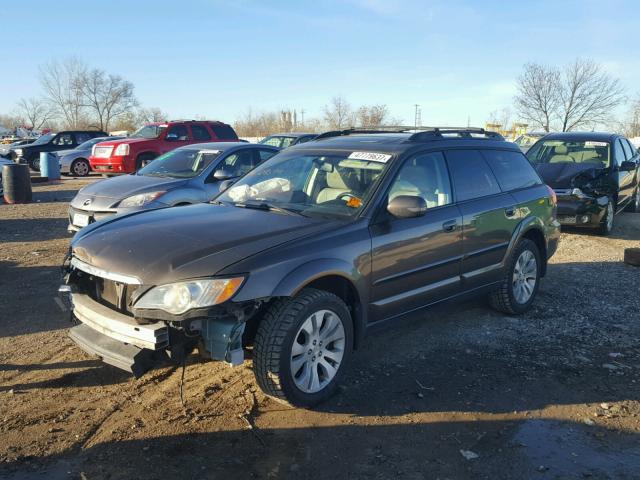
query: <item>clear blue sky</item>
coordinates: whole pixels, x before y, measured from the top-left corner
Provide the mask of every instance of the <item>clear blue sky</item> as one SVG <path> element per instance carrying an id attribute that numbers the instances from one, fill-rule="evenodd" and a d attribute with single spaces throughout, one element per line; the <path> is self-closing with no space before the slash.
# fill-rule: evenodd
<path id="1" fill-rule="evenodd" d="M 636 38 L 640 27 L 640 5 L 637 0 L 621 1 L 468 1 L 318 0 L 278 1 L 240 0 L 225 2 L 212 0 L 54 1 L 5 1 L 0 8 L 0 113 L 10 113 L 19 98 L 39 95 L 38 66 L 50 60 L 75 55 L 90 65 L 124 76 L 135 84 L 137 96 L 144 105 L 158 107 L 175 117 L 192 117 L 199 115 L 231 122 L 246 112 L 288 108 L 305 109 L 307 116 L 321 116 L 322 108 L 334 94 L 346 97 L 352 104 L 386 104 L 395 117 L 412 124 L 414 103 L 422 104 L 423 125 L 467 124 L 468 115 L 474 125 L 482 125 L 490 112 L 511 104 L 515 79 L 526 61 L 563 65 L 579 56 L 595 59 L 621 79 L 632 97 L 640 91 L 640 57 Z"/>

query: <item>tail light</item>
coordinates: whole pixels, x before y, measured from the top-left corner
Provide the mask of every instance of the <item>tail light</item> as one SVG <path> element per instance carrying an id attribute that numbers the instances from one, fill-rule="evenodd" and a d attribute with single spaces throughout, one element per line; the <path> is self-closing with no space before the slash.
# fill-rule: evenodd
<path id="1" fill-rule="evenodd" d="M 549 193 L 550 197 L 549 199 L 552 206 L 556 207 L 557 205 L 557 197 L 555 192 L 550 186 L 546 185 L 547 189 Z"/>

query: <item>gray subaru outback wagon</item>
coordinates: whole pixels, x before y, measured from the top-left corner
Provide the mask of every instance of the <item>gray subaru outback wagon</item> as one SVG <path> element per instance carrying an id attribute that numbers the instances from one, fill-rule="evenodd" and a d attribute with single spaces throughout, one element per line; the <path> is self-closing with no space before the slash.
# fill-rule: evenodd
<path id="1" fill-rule="evenodd" d="M 494 308 L 512 314 L 524 313 L 531 305 L 559 239 L 555 194 L 541 179 L 516 145 L 504 141 L 499 135 L 477 129 L 430 129 L 422 131 L 371 132 L 354 130 L 327 132 L 313 141 L 280 152 L 225 189 L 212 203 L 120 215 L 88 226 L 74 237 L 66 264 L 66 278 L 61 290 L 70 295 L 78 325 L 70 330 L 71 338 L 85 351 L 102 357 L 103 361 L 140 375 L 163 356 L 179 362 L 196 349 L 210 358 L 238 365 L 244 360 L 244 347 L 253 344 L 253 367 L 258 384 L 268 394 L 296 406 L 312 406 L 328 398 L 338 387 L 353 350 L 360 346 L 369 328 L 467 293 L 487 294 Z"/>

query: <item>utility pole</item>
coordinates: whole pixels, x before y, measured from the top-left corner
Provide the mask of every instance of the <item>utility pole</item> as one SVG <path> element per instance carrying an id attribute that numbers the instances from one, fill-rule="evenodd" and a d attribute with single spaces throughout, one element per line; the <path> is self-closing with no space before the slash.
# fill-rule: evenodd
<path id="1" fill-rule="evenodd" d="M 417 129 L 420 125 L 421 127 L 421 109 L 419 104 L 414 104 L 415 109 L 414 122 L 414 127 Z"/>

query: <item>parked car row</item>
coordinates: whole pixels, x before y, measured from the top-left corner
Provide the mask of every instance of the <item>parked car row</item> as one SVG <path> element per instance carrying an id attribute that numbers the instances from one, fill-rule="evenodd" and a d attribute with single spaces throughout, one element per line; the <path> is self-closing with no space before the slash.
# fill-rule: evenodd
<path id="1" fill-rule="evenodd" d="M 197 347 L 204 356 L 236 365 L 243 362 L 245 345 L 253 345 L 253 365 L 258 384 L 267 394 L 296 406 L 312 406 L 328 398 L 337 389 L 352 353 L 371 328 L 440 302 L 470 293 L 487 294 L 494 308 L 515 315 L 530 308 L 559 240 L 556 196 L 516 145 L 504 141 L 500 135 L 478 129 L 418 131 L 385 133 L 349 130 L 323 133 L 313 140 L 282 150 L 266 144 L 219 142 L 186 146 L 161 155 L 133 175 L 104 180 L 82 189 L 70 207 L 70 228 L 79 230 L 72 240 L 62 292 L 68 293 L 79 325 L 71 329 L 70 336 L 83 350 L 99 356 L 106 362 L 140 375 L 164 357 L 180 362 Z M 177 208 L 184 202 L 206 202 Z"/>

